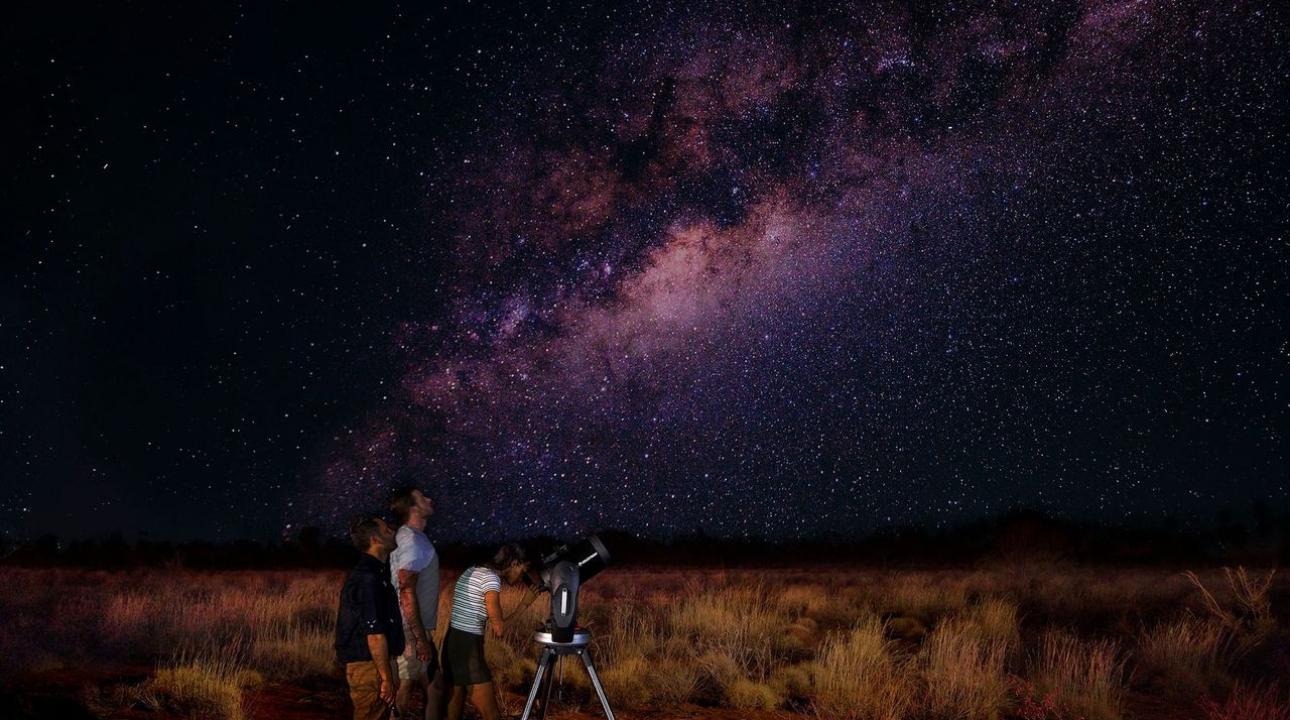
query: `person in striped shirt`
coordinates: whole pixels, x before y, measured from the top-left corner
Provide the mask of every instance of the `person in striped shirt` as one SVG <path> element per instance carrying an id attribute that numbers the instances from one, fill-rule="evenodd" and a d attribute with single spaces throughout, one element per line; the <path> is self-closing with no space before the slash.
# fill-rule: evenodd
<path id="1" fill-rule="evenodd" d="M 451 688 L 447 716 L 449 720 L 461 720 L 467 698 L 485 720 L 498 720 L 500 715 L 493 686 L 491 672 L 485 660 L 484 641 L 486 631 L 491 631 L 494 637 L 501 637 L 504 627 L 500 598 L 501 584 L 519 585 L 529 568 L 523 549 L 515 544 L 507 544 L 497 551 L 490 561 L 467 568 L 458 578 L 453 592 L 449 625 L 442 647 L 442 663 L 446 682 Z M 531 598 L 526 595 L 525 601 L 531 602 Z"/>

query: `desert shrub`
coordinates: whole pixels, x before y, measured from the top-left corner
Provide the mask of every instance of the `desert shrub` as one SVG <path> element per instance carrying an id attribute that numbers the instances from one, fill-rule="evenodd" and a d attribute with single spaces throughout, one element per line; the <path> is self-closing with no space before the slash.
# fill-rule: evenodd
<path id="1" fill-rule="evenodd" d="M 791 702 L 799 702 L 804 701 L 811 697 L 814 691 L 812 677 L 814 663 L 803 663 L 778 667 L 772 672 L 769 682 L 776 690 L 780 696 Z"/>
<path id="2" fill-rule="evenodd" d="M 1187 617 L 1179 621 L 1159 623 L 1139 636 L 1135 657 L 1137 670 L 1142 678 L 1156 686 L 1177 694 L 1194 694 L 1211 691 L 1221 685 L 1226 679 L 1225 671 L 1230 663 L 1226 634 L 1223 627 L 1214 622 Z"/>
<path id="3" fill-rule="evenodd" d="M 1124 661 L 1117 644 L 1109 640 L 1086 641 L 1064 632 L 1049 630 L 1041 636 L 1038 652 L 1032 666 L 1032 676 L 1040 691 L 1053 693 L 1061 707 L 1070 713 L 1083 716 L 1089 720 L 1114 720 L 1120 717 L 1125 684 Z"/>
<path id="4" fill-rule="evenodd" d="M 243 689 L 257 685 L 262 681 L 259 674 L 245 668 L 235 652 L 222 657 L 214 655 L 179 660 L 158 669 L 154 677 L 145 683 L 140 694 L 156 703 L 158 709 L 177 715 L 193 718 L 208 718 L 212 720 L 242 720 L 245 716 L 243 705 Z"/>
<path id="5" fill-rule="evenodd" d="M 698 654 L 711 653 L 734 661 L 741 674 L 758 679 L 764 679 L 773 664 L 772 651 L 777 637 L 782 634 L 783 618 L 766 607 L 762 600 L 765 594 L 761 587 L 729 588 L 721 592 L 705 591 L 683 598 L 673 606 L 669 621 L 674 636 L 691 639 Z"/>
<path id="6" fill-rule="evenodd" d="M 967 630 L 973 633 L 982 640 L 1001 645 L 1006 653 L 1020 646 L 1020 634 L 1017 605 L 1006 599 L 995 597 L 986 597 L 969 607 L 962 615 L 967 624 Z"/>
<path id="7" fill-rule="evenodd" d="M 919 619 L 925 624 L 931 624 L 938 617 L 964 608 L 967 601 L 966 590 L 962 582 L 947 582 L 946 578 L 924 573 L 902 573 L 888 580 L 886 593 L 876 596 L 876 605 L 882 612 L 908 616 Z"/>
<path id="8" fill-rule="evenodd" d="M 764 591 L 758 587 L 732 588 L 720 591 L 706 591 L 684 597 L 673 606 L 670 619 L 672 631 L 714 646 L 728 648 L 743 646 L 750 637 L 767 637 L 781 624 L 781 617 L 768 609 L 764 600 Z"/>
<path id="9" fill-rule="evenodd" d="M 811 618 L 803 617 L 790 623 L 786 622 L 780 629 L 771 636 L 771 649 L 774 656 L 772 665 L 777 666 L 786 662 L 797 662 L 809 659 L 814 655 L 813 647 L 818 625 Z"/>
<path id="10" fill-rule="evenodd" d="M 333 633 L 326 629 L 295 626 L 287 628 L 282 628 L 256 635 L 252 643 L 249 663 L 267 675 L 276 679 L 295 679 L 311 676 L 331 674 L 337 667 Z"/>
<path id="11" fill-rule="evenodd" d="M 928 629 L 925 623 L 916 617 L 904 616 L 898 616 L 887 619 L 886 632 L 892 637 L 915 643 L 920 643 L 927 637 Z"/>
<path id="12" fill-rule="evenodd" d="M 912 694 L 906 668 L 899 666 L 892 654 L 891 643 L 885 639 L 883 623 L 876 617 L 869 617 L 848 631 L 830 635 L 821 645 L 814 673 L 814 709 L 821 717 L 836 720 L 899 720 L 909 713 Z"/>
<path id="13" fill-rule="evenodd" d="M 1222 703 L 1209 699 L 1202 700 L 1201 706 L 1205 713 L 1207 720 L 1290 720 L 1290 697 L 1285 697 L 1276 683 L 1260 687 L 1243 685 L 1238 682 L 1226 699 Z"/>
<path id="14" fill-rule="evenodd" d="M 1007 701 L 1007 687 L 1004 667 L 1007 645 L 1005 640 L 984 638 L 978 628 L 961 621 L 948 621 L 935 628 L 922 652 L 925 668 L 926 710 L 932 717 L 971 720 L 997 718 Z"/>
<path id="15" fill-rule="evenodd" d="M 1271 607 L 1270 590 L 1276 569 L 1270 570 L 1265 577 L 1251 576 L 1244 567 L 1222 569 L 1227 583 L 1227 592 L 1222 594 L 1207 587 L 1194 572 L 1188 571 L 1183 575 L 1194 587 L 1200 602 L 1209 617 L 1227 632 L 1232 642 L 1232 651 L 1238 656 L 1244 656 L 1264 642 L 1276 630 L 1276 620 Z"/>
<path id="16" fill-rule="evenodd" d="M 668 657 L 651 661 L 649 679 L 653 699 L 657 704 L 667 706 L 679 704 L 690 700 L 694 697 L 699 680 L 697 668 L 691 658 L 680 659 Z"/>
<path id="17" fill-rule="evenodd" d="M 803 585 L 790 585 L 780 590 L 776 599 L 776 603 L 783 612 L 793 616 L 814 614 L 827 608 L 834 602 L 832 593 L 826 587 L 816 584 L 805 584 Z"/>
<path id="18" fill-rule="evenodd" d="M 726 704 L 737 709 L 749 709 L 774 710 L 781 704 L 783 699 L 771 685 L 766 684 L 743 678 L 739 678 L 726 688 L 725 696 Z"/>
<path id="19" fill-rule="evenodd" d="M 694 697 L 697 701 L 713 704 L 719 703 L 725 697 L 727 689 L 737 681 L 745 678 L 739 663 L 725 651 L 714 650 L 697 657 L 694 664 L 697 670 Z"/>
<path id="20" fill-rule="evenodd" d="M 1010 674 L 1007 678 L 1009 694 L 1016 717 L 1022 720 L 1048 720 L 1061 717 L 1061 713 L 1057 702 L 1056 693 L 1050 690 L 1046 693 L 1041 693 L 1032 681 Z"/>
<path id="21" fill-rule="evenodd" d="M 652 669 L 642 657 L 621 659 L 612 665 L 597 669 L 606 693 L 615 705 L 630 708 L 643 707 L 650 703 L 654 695 L 651 689 L 651 681 Z"/>
<path id="22" fill-rule="evenodd" d="M 658 651 L 661 643 L 658 620 L 654 609 L 648 605 L 636 603 L 627 603 L 614 606 L 607 631 L 597 635 L 597 660 L 609 663 L 650 656 Z"/>
<path id="23" fill-rule="evenodd" d="M 134 649 L 147 648 L 151 653 L 156 651 L 157 633 L 159 621 L 158 610 L 155 597 L 139 593 L 124 593 L 108 598 L 100 621 L 101 631 L 104 637 L 119 647 Z"/>
<path id="24" fill-rule="evenodd" d="M 819 627 L 825 629 L 847 629 L 854 625 L 857 621 L 874 613 L 873 603 L 864 590 L 854 587 L 839 587 L 832 590 L 826 602 L 814 606 L 809 612 L 809 617 L 816 622 Z"/>

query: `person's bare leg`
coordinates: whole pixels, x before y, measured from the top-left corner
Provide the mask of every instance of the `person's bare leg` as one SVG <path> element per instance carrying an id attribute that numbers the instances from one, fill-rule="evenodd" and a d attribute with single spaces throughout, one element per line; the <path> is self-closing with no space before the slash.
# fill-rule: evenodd
<path id="1" fill-rule="evenodd" d="M 452 686 L 447 707 L 447 720 L 461 720 L 463 715 L 466 697 L 466 688 L 462 686 Z"/>
<path id="2" fill-rule="evenodd" d="M 483 720 L 500 720 L 500 714 L 492 682 L 473 685 L 469 689 L 471 702 L 480 713 Z"/>
<path id="3" fill-rule="evenodd" d="M 414 681 L 400 678 L 398 682 L 395 698 L 395 708 L 401 717 L 407 712 L 410 699 L 410 689 Z"/>
<path id="4" fill-rule="evenodd" d="M 425 685 L 426 695 L 425 720 L 442 720 L 446 712 L 446 706 L 447 694 L 443 672 L 439 671 L 434 674 L 433 678 L 429 679 Z"/>

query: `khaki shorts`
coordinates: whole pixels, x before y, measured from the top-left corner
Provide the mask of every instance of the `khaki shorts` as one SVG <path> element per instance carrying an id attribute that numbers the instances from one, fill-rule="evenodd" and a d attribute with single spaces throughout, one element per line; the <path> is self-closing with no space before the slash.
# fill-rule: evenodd
<path id="1" fill-rule="evenodd" d="M 403 653 L 395 659 L 397 670 L 397 678 L 401 680 L 417 680 L 423 678 L 431 679 L 438 669 L 438 661 L 436 649 L 432 639 L 429 644 L 431 657 L 428 661 L 422 662 L 417 656 L 415 650 L 415 642 L 409 641 Z"/>
<path id="2" fill-rule="evenodd" d="M 389 717 L 390 707 L 379 698 L 380 679 L 373 661 L 350 662 L 346 666 L 346 674 L 350 697 L 354 711 L 353 720 L 384 720 Z"/>

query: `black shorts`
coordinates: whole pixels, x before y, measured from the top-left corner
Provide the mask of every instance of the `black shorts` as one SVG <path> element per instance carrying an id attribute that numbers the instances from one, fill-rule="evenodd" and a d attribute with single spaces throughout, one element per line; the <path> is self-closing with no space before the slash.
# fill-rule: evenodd
<path id="1" fill-rule="evenodd" d="M 449 686 L 466 686 L 492 682 L 492 676 L 485 659 L 484 636 L 463 631 L 450 627 L 444 637 L 441 658 L 445 681 Z"/>

